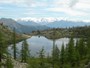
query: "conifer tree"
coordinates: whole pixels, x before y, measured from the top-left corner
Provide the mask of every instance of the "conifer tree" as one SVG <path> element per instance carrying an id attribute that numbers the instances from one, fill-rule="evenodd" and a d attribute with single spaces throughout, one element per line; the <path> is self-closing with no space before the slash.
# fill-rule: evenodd
<path id="1" fill-rule="evenodd" d="M 0 63 L 1 61 L 1 60 L 6 52 L 6 47 L 5 40 L 3 34 L 4 33 L 0 31 Z"/>
<path id="2" fill-rule="evenodd" d="M 2 54 L 3 46 L 2 48 L 3 44 L 3 40 L 2 36 L 3 38 L 2 33 L 0 30 L 0 63 L 2 58 Z"/>
<path id="3" fill-rule="evenodd" d="M 5 56 L 6 52 L 6 41 L 4 37 L 3 32 L 0 31 L 0 67 L 2 66 L 1 62 L 2 64 L 2 60 Z M 0 28 L 3 30 L 3 27 Z"/>
<path id="4" fill-rule="evenodd" d="M 47 62 L 50 63 L 51 63 L 51 57 L 49 53 L 47 55 Z"/>
<path id="5" fill-rule="evenodd" d="M 75 48 L 76 49 L 78 50 L 79 44 L 79 40 L 77 38 Z"/>
<path id="6" fill-rule="evenodd" d="M 55 49 L 54 52 L 55 50 L 54 55 L 55 59 L 54 57 L 54 63 L 55 61 L 58 62 L 59 61 L 60 53 L 60 51 L 58 47 L 56 46 L 58 45 L 55 45 Z"/>
<path id="7" fill-rule="evenodd" d="M 80 56 L 78 48 L 79 48 L 79 42 L 80 41 L 76 40 L 76 44 L 75 49 L 76 53 L 75 51 L 76 55 L 76 64 L 79 65 L 80 63 Z"/>
<path id="8" fill-rule="evenodd" d="M 14 67 L 13 63 L 11 59 L 13 59 L 8 55 L 10 54 L 7 54 L 6 63 L 6 68 L 14 68 Z"/>
<path id="9" fill-rule="evenodd" d="M 65 59 L 65 63 L 68 63 L 68 44 L 66 44 L 66 46 L 64 50 Z M 62 43 L 62 45 L 63 45 L 63 44 Z"/>
<path id="10" fill-rule="evenodd" d="M 82 60 L 86 55 L 86 47 L 84 42 L 84 38 L 80 38 L 78 47 L 80 56 Z"/>
<path id="11" fill-rule="evenodd" d="M 52 67 L 54 68 L 56 67 L 54 67 L 55 63 L 54 60 L 55 62 L 55 40 L 53 40 L 53 46 L 52 57 Z"/>
<path id="12" fill-rule="evenodd" d="M 15 29 L 14 27 L 13 34 L 13 54 L 15 61 L 17 57 L 16 56 L 17 52 L 16 43 L 16 34 Z"/>
<path id="13" fill-rule="evenodd" d="M 60 64 L 61 66 L 59 67 L 63 68 L 63 66 L 65 62 L 65 55 L 64 44 L 62 44 L 60 55 Z"/>
<path id="14" fill-rule="evenodd" d="M 69 42 L 68 45 L 68 61 L 70 62 L 71 66 L 74 66 L 75 65 L 76 57 L 75 49 L 74 45 L 74 41 L 72 37 L 71 37 Z"/>
<path id="15" fill-rule="evenodd" d="M 26 63 L 30 55 L 29 48 L 28 44 L 26 40 L 24 40 L 22 44 L 21 55 L 21 62 L 25 62 Z"/>
<path id="16" fill-rule="evenodd" d="M 40 68 L 45 68 L 44 62 L 45 54 L 44 48 L 43 47 L 39 53 L 40 64 Z"/>
<path id="17" fill-rule="evenodd" d="M 88 37 L 87 40 L 87 52 L 88 58 L 90 61 L 90 37 Z"/>

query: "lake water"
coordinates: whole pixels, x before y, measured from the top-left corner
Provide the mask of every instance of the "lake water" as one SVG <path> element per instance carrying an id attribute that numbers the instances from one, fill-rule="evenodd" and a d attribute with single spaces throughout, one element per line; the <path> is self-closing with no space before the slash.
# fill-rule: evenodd
<path id="1" fill-rule="evenodd" d="M 50 54 L 51 54 L 53 46 L 53 40 L 48 39 L 43 36 L 38 37 L 40 36 L 32 36 L 31 38 L 27 39 L 27 43 L 28 43 L 31 55 L 36 56 L 37 55 L 37 51 L 38 53 L 43 47 L 45 51 L 45 55 Z M 55 45 L 57 45 L 60 50 L 61 47 L 63 42 L 65 45 L 65 47 L 67 43 L 68 45 L 69 38 L 61 38 L 56 40 L 55 41 Z M 20 51 L 22 43 L 23 42 L 21 42 L 17 43 L 18 52 L 19 51 Z M 7 48 L 11 51 L 8 52 L 12 53 L 11 47 L 12 45 L 9 47 Z"/>

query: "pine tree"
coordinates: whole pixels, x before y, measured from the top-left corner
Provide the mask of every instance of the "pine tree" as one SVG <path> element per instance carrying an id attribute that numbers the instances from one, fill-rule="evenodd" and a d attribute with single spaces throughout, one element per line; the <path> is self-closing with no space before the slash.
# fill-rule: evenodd
<path id="1" fill-rule="evenodd" d="M 79 41 L 79 43 L 78 48 L 81 59 L 83 59 L 86 55 L 86 48 L 84 40 L 84 38 L 81 38 Z"/>
<path id="2" fill-rule="evenodd" d="M 40 68 L 45 68 L 44 60 L 45 56 L 44 54 L 45 54 L 44 48 L 43 47 L 39 53 L 40 64 Z"/>
<path id="3" fill-rule="evenodd" d="M 16 56 L 17 52 L 16 43 L 16 34 L 15 29 L 14 27 L 13 34 L 13 54 L 15 61 L 17 57 Z"/>
<path id="4" fill-rule="evenodd" d="M 6 68 L 14 68 L 13 62 L 12 62 L 11 58 L 7 52 L 6 64 Z"/>
<path id="5" fill-rule="evenodd" d="M 72 37 L 71 37 L 69 42 L 68 45 L 68 61 L 70 62 L 71 66 L 74 66 L 75 65 L 76 57 L 75 49 L 74 45 L 74 41 Z"/>
<path id="6" fill-rule="evenodd" d="M 60 51 L 58 47 L 56 46 L 58 45 L 55 45 L 55 49 L 54 52 L 55 50 L 54 54 L 55 56 L 54 61 L 58 62 L 59 60 L 60 55 Z"/>
<path id="7" fill-rule="evenodd" d="M 65 59 L 65 63 L 68 63 L 68 44 L 66 44 L 66 46 L 64 50 Z"/>
<path id="8" fill-rule="evenodd" d="M 49 53 L 47 55 L 47 62 L 50 63 L 51 63 L 51 57 Z"/>
<path id="9" fill-rule="evenodd" d="M 2 49 L 3 43 L 2 32 L 0 32 L 0 63 L 1 61 L 2 57 L 2 53 L 3 47 Z"/>
<path id="10" fill-rule="evenodd" d="M 88 58 L 90 61 L 90 37 L 88 37 L 87 40 L 87 52 Z"/>
<path id="11" fill-rule="evenodd" d="M 1 61 L 1 60 L 6 52 L 6 47 L 5 40 L 3 34 L 4 33 L 0 31 L 0 63 Z"/>
<path id="12" fill-rule="evenodd" d="M 26 40 L 24 40 L 22 44 L 21 55 L 21 62 L 25 62 L 26 63 L 30 55 L 30 54 L 29 50 L 30 52 L 29 47 Z"/>
<path id="13" fill-rule="evenodd" d="M 78 50 L 79 46 L 79 42 L 80 41 L 76 40 L 76 44 L 75 49 L 76 53 L 75 51 L 76 55 L 76 63 L 79 67 L 80 62 L 80 58 L 79 49 Z"/>
<path id="14" fill-rule="evenodd" d="M 60 55 L 60 65 L 63 65 L 59 67 L 63 68 L 65 61 L 65 55 L 64 44 L 62 44 Z"/>
<path id="15" fill-rule="evenodd" d="M 55 64 L 55 40 L 53 40 L 53 46 L 52 57 L 52 67 L 55 68 L 54 66 Z"/>
<path id="16" fill-rule="evenodd" d="M 4 37 L 3 32 L 0 31 L 0 68 L 2 65 L 2 59 L 4 59 L 6 52 L 6 47 L 7 49 L 6 42 L 6 41 Z M 0 28 L 3 30 L 3 27 Z"/>
<path id="17" fill-rule="evenodd" d="M 76 49 L 78 50 L 79 44 L 79 40 L 77 38 L 75 48 Z"/>
<path id="18" fill-rule="evenodd" d="M 3 52 L 3 35 L 1 31 L 0 32 L 0 68 L 1 68 L 2 64 L 2 60 Z"/>

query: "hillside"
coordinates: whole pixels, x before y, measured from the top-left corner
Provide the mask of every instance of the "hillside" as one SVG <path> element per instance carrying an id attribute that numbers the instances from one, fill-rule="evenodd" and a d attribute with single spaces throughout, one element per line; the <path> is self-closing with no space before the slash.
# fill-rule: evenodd
<path id="1" fill-rule="evenodd" d="M 44 36 L 49 39 L 57 39 L 65 37 L 71 37 L 73 34 L 73 37 L 77 38 L 84 37 L 89 37 L 90 35 L 90 26 L 81 26 L 83 27 L 79 27 L 67 28 L 55 28 L 42 31 L 36 31 L 31 33 L 30 35 L 40 35 Z"/>
<path id="2" fill-rule="evenodd" d="M 7 42 L 5 43 L 11 44 L 12 43 L 13 31 L 8 28 L 9 27 L 2 25 L 4 24 L 0 24 L 0 32 L 2 32 L 4 38 L 3 39 Z M 26 38 L 24 35 L 16 34 L 16 40 L 17 42 L 21 40 Z"/>
<path id="3" fill-rule="evenodd" d="M 24 26 L 28 26 L 25 28 L 29 27 L 29 30 L 34 31 L 41 30 L 45 30 L 50 28 L 45 25 L 42 25 L 36 22 L 32 21 L 19 20 L 16 21 L 16 22 Z M 30 28 L 31 27 L 33 28 Z"/>

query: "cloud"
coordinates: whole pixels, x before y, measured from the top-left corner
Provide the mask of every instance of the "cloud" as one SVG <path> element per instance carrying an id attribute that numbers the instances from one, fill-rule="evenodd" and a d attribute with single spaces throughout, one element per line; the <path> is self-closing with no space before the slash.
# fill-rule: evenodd
<path id="1" fill-rule="evenodd" d="M 55 1 L 51 1 L 54 3 L 51 4 L 55 7 L 68 7 L 70 0 L 57 0 L 59 1 L 53 0 Z"/>
<path id="2" fill-rule="evenodd" d="M 21 7 L 36 7 L 44 6 L 48 5 L 44 2 L 39 1 L 35 0 L 0 0 L 0 3 L 5 4 L 11 4 Z"/>
<path id="3" fill-rule="evenodd" d="M 70 0 L 70 4 L 69 7 L 72 7 L 76 5 L 77 4 L 79 0 Z"/>
<path id="4" fill-rule="evenodd" d="M 76 18 L 84 20 L 82 19 L 86 18 L 90 19 L 90 0 L 0 0 L 0 9 L 3 13 L 4 14 L 0 14 L 0 16 L 9 16 L 11 14 L 14 16 L 18 15 L 16 16 L 19 17 L 17 16 L 21 17 L 19 16 L 24 17 L 30 17 L 28 16 L 33 17 L 46 17 L 44 16 L 49 17 L 56 17 L 54 16 L 59 17 L 66 17 L 64 18 L 68 17 L 72 18 L 73 16 L 76 20 Z"/>
<path id="5" fill-rule="evenodd" d="M 75 9 L 81 11 L 85 12 L 88 13 L 86 12 L 90 13 L 90 4 L 86 3 L 77 3 L 76 6 L 74 6 Z"/>
<path id="6" fill-rule="evenodd" d="M 71 15 L 69 16 L 78 16 L 76 17 L 81 16 L 87 16 L 89 14 L 90 16 L 90 0 L 59 0 L 56 2 L 55 3 L 56 0 L 54 0 L 53 7 L 46 8 L 47 11 L 54 12 L 61 12 L 67 15 L 67 16 Z M 88 12 L 88 13 L 87 14 L 87 12 Z"/>
<path id="7" fill-rule="evenodd" d="M 75 9 L 67 8 L 60 8 L 54 7 L 56 8 L 47 8 L 46 10 L 53 12 L 62 12 L 68 15 L 75 16 L 82 15 L 80 16 L 88 15 L 86 13 L 74 10 Z"/>
<path id="8" fill-rule="evenodd" d="M 26 1 L 23 0 L 0 0 L 0 3 L 8 4 L 12 3 L 13 4 L 18 3 L 22 3 Z"/>

